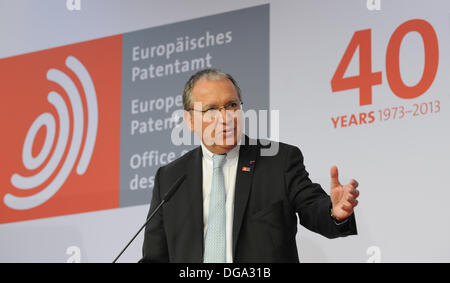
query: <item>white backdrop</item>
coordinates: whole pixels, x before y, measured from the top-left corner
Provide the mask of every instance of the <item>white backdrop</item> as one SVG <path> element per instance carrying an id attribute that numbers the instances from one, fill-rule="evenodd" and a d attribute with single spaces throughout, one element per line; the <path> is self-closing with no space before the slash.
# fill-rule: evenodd
<path id="1" fill-rule="evenodd" d="M 450 197 L 447 186 L 448 163 L 450 159 L 449 100 L 450 1 L 402 0 L 381 0 L 379 8 L 368 5 L 366 0 L 239 1 L 173 0 L 157 1 L 81 0 L 81 10 L 68 11 L 65 1 L 24 1 L 0 0 L 0 59 L 83 41 L 172 23 L 263 4 L 270 3 L 270 108 L 280 112 L 279 140 L 299 146 L 305 156 L 305 163 L 312 179 L 329 191 L 329 170 L 332 165 L 338 165 L 341 182 L 348 182 L 352 177 L 359 181 L 361 194 L 356 212 L 358 235 L 341 239 L 329 240 L 300 227 L 297 238 L 301 262 L 450 262 L 450 215 L 446 202 Z M 9 223 L 0 225 L 0 262 L 14 262 L 107 262 L 112 260 L 144 221 L 148 210 L 148 205 L 138 206 Z M 437 36 L 439 52 L 439 62 L 434 80 L 424 93 L 413 99 L 404 99 L 395 95 L 389 85 L 386 70 L 386 55 L 388 43 L 395 30 L 404 23 L 414 19 L 423 19 L 431 25 Z M 371 29 L 371 72 L 381 72 L 381 83 L 372 86 L 372 103 L 364 106 L 359 103 L 359 88 L 332 92 L 331 81 L 355 31 Z M 407 86 L 415 86 L 421 79 L 425 64 L 424 43 L 418 32 L 405 33 L 399 52 L 401 78 Z M 346 115 L 349 122 L 352 114 L 374 111 L 374 123 L 333 127 L 333 119 Z M 122 257 L 121 261 L 134 262 L 141 257 L 142 234 Z M 357 50 L 344 76 L 358 76 L 360 63 Z M 410 113 L 401 118 L 399 113 L 394 117 L 393 111 L 402 107 Z M 383 114 L 386 108 L 392 111 L 388 119 Z M 1 169 L 8 168 L 8 164 L 2 163 Z M 0 93 L 3 99 L 9 93 Z"/>

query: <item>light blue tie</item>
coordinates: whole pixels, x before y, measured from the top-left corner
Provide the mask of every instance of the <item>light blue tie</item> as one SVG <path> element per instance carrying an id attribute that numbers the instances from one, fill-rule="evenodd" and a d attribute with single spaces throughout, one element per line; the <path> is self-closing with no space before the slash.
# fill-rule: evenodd
<path id="1" fill-rule="evenodd" d="M 226 160 L 226 155 L 213 155 L 213 175 L 210 196 L 208 223 L 205 241 L 204 263 L 226 263 L 226 211 L 225 209 L 226 197 L 224 181 L 224 176 L 222 168 Z"/>

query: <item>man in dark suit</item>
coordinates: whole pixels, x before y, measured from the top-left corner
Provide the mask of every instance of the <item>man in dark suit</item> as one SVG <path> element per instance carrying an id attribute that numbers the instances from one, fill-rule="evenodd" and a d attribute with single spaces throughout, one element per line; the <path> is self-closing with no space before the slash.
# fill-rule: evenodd
<path id="1" fill-rule="evenodd" d="M 241 93 L 238 84 L 231 76 L 214 69 L 206 69 L 192 76 L 186 84 L 183 95 L 186 123 L 200 138 L 203 144 L 169 164 L 157 170 L 150 209 L 151 213 L 175 181 L 182 176 L 187 176 L 178 190 L 149 223 L 145 231 L 142 262 L 299 262 L 296 240 L 298 214 L 301 225 L 328 238 L 334 238 L 357 234 L 353 211 L 358 202 L 358 183 L 352 179 L 348 185 L 340 185 L 336 166 L 331 167 L 331 197 L 317 184 L 310 180 L 304 166 L 302 153 L 297 147 L 283 143 L 253 141 L 241 133 L 242 124 Z M 277 148 L 276 152 L 270 155 L 262 153 L 271 148 Z"/>

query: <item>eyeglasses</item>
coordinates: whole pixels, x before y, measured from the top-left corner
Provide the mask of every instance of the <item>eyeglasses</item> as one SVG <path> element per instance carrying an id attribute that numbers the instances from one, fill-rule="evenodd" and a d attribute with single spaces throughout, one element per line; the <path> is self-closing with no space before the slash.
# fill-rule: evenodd
<path id="1" fill-rule="evenodd" d="M 190 109 L 190 111 L 201 112 L 201 113 L 213 116 L 220 114 L 221 109 L 225 109 L 227 111 L 229 110 L 234 111 L 239 110 L 243 104 L 243 102 L 242 101 L 236 102 L 237 101 L 233 101 L 221 107 L 216 108 L 214 107 L 204 110 Z"/>

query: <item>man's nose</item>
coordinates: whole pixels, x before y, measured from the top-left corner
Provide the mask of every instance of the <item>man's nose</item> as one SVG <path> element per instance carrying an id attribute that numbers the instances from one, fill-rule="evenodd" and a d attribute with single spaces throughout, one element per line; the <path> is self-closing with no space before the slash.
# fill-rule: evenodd
<path id="1" fill-rule="evenodd" d="M 232 120 L 232 113 L 228 110 L 225 109 L 225 107 L 221 107 L 219 110 L 220 114 L 220 122 L 224 123 L 225 124 L 230 123 Z"/>

